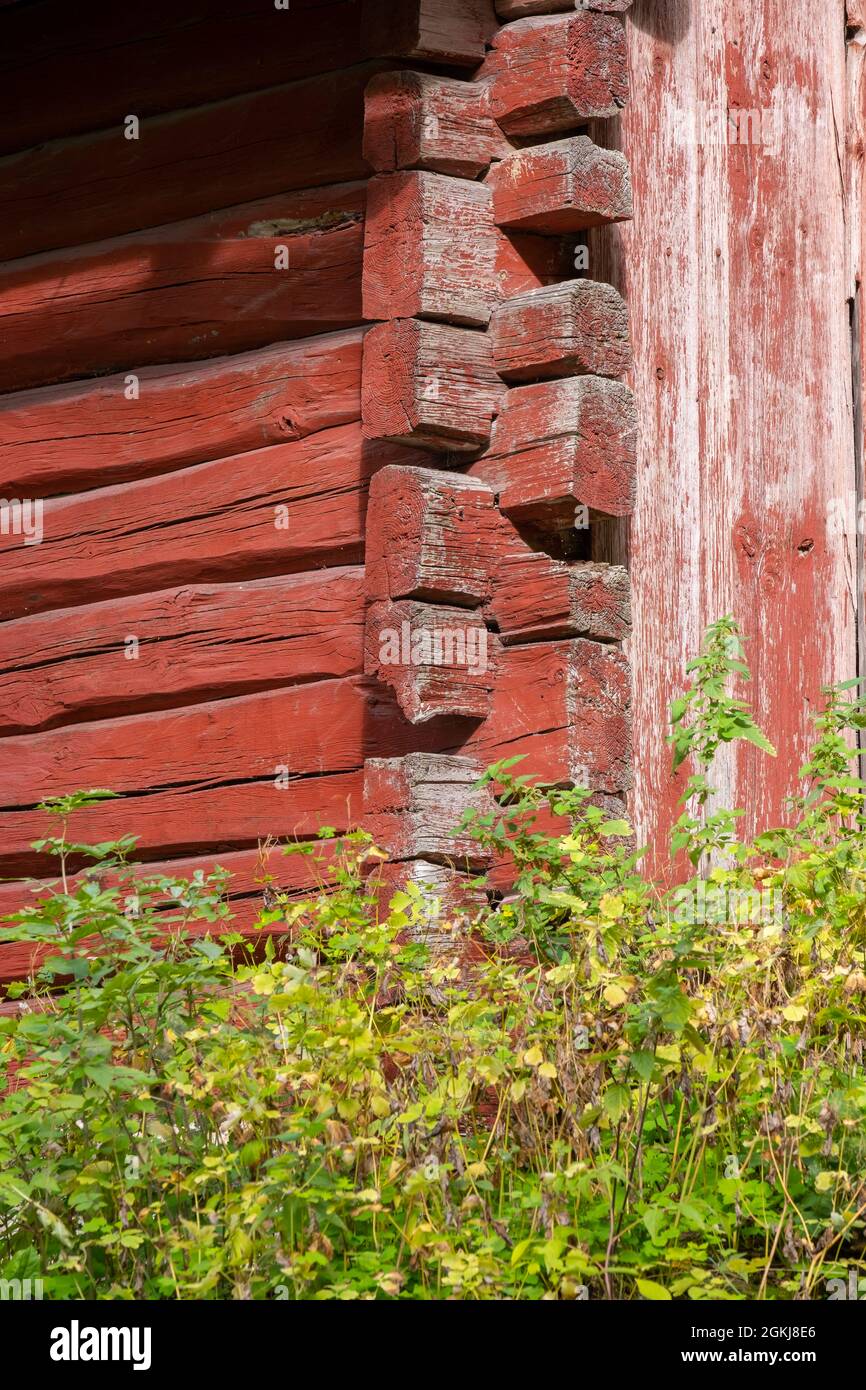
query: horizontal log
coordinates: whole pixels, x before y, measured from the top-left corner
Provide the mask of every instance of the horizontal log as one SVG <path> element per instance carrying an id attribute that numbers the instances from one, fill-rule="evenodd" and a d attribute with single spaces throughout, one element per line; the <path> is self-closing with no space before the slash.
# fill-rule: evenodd
<path id="1" fill-rule="evenodd" d="M 341 832 L 356 824 L 362 811 L 362 772 L 358 771 L 296 777 L 287 787 L 275 786 L 275 778 L 236 780 L 222 786 L 201 769 L 197 785 L 149 787 L 76 814 L 73 830 L 79 843 L 100 843 L 134 833 L 138 852 L 145 856 L 188 855 L 225 851 L 271 837 L 308 838 L 326 824 Z M 8 876 L 30 874 L 44 876 L 56 871 L 56 862 L 30 848 L 34 842 L 56 832 L 57 826 L 36 807 L 0 809 L 0 873 Z M 107 753 L 102 780 L 109 780 L 113 766 Z"/>
<path id="2" fill-rule="evenodd" d="M 498 562 L 500 531 L 504 523 L 495 508 L 493 490 L 475 479 L 437 469 L 390 465 L 378 471 L 370 486 L 365 555 L 367 596 L 378 601 L 410 598 L 429 602 L 474 606 L 490 595 L 492 570 Z"/>
<path id="3" fill-rule="evenodd" d="M 493 224 L 491 191 L 483 185 L 420 170 L 375 176 L 368 185 L 363 278 L 363 314 L 365 319 L 409 318 L 417 316 L 485 327 L 492 307 L 499 297 L 497 276 L 497 235 Z"/>
<path id="4" fill-rule="evenodd" d="M 44 507 L 44 539 L 40 545 L 25 545 L 17 535 L 0 536 L 0 620 L 190 583 L 262 577 L 336 564 L 356 563 L 362 559 L 367 490 L 371 474 L 387 463 L 415 463 L 427 456 L 389 444 L 375 445 L 362 439 L 360 423 L 321 432 L 307 439 L 223 459 L 145 480 L 47 502 Z"/>
<path id="5" fill-rule="evenodd" d="M 585 135 L 519 151 L 493 166 L 486 180 L 492 190 L 494 218 L 499 226 L 554 233 L 576 232 L 596 226 L 626 220 L 632 216 L 631 186 L 627 162 L 620 152 L 599 148 Z"/>
<path id="6" fill-rule="evenodd" d="M 394 691 L 399 707 L 411 724 L 421 724 L 444 716 L 483 719 L 490 709 L 490 694 L 494 681 L 495 645 L 480 614 L 470 610 L 407 600 L 375 603 L 367 611 L 365 646 L 365 671 Z"/>
<path id="7" fill-rule="evenodd" d="M 498 491 L 501 510 L 511 518 L 557 530 L 575 526 L 578 506 L 610 516 L 629 515 L 634 501 L 636 454 L 636 416 L 632 394 L 624 384 L 597 377 L 579 377 L 510 389 L 496 423 L 489 453 L 471 466 L 471 473 Z"/>
<path id="8" fill-rule="evenodd" d="M 493 72 L 490 111 L 501 128 L 512 137 L 540 136 L 569 130 L 587 120 L 615 115 L 627 101 L 628 73 L 625 35 L 622 23 L 613 16 L 585 13 L 520 20 L 499 30 L 488 66 Z"/>
<path id="9" fill-rule="evenodd" d="M 503 23 L 529 16 L 554 13 L 573 12 L 576 6 L 576 0 L 495 0 L 497 13 Z"/>
<path id="10" fill-rule="evenodd" d="M 166 929 L 166 936 L 182 927 L 187 938 L 219 940 L 228 934 L 244 937 L 243 944 L 231 943 L 228 949 L 236 961 L 262 960 L 269 943 L 280 955 L 282 946 L 296 936 L 298 927 L 285 916 L 270 917 L 266 923 L 261 920 L 264 909 L 262 893 L 256 892 L 246 896 L 225 896 L 230 915 L 215 922 L 182 920 L 178 911 L 167 907 L 163 915 Z M 0 986 L 31 977 L 46 957 L 57 957 L 60 953 L 56 946 L 36 946 L 16 943 L 11 945 L 0 944 Z M 20 1000 L 10 1000 L 8 996 L 0 1000 L 0 1018 L 40 1010 L 48 1004 L 50 995 L 23 995 Z M 89 944 L 97 953 L 100 948 L 99 936 L 94 935 Z M 379 896 L 378 878 L 371 886 L 371 895 Z M 304 894 L 292 892 L 291 897 L 295 901 Z"/>
<path id="11" fill-rule="evenodd" d="M 201 366 L 177 364 L 84 382 L 36 389 L 8 395 L 0 406 L 0 493 L 5 496 L 43 496 L 115 483 L 296 439 L 359 419 L 363 331 L 354 329 L 213 360 Z"/>
<path id="12" fill-rule="evenodd" d="M 222 867 L 231 875 L 222 894 L 231 910 L 231 918 L 215 923 L 189 922 L 185 934 L 194 937 L 208 935 L 218 939 L 224 932 L 238 932 L 247 937 L 247 947 L 259 952 L 267 939 L 290 936 L 294 929 L 280 919 L 261 926 L 262 911 L 273 914 L 284 897 L 294 902 L 309 895 L 313 901 L 332 890 L 332 842 L 315 846 L 315 854 L 282 858 L 279 847 L 171 861 L 144 866 L 147 876 L 164 876 L 178 881 Z M 365 888 L 377 900 L 380 917 L 387 917 L 395 894 L 413 883 L 422 889 L 426 908 L 408 933 L 434 951 L 453 951 L 459 942 L 455 930 L 466 916 L 474 917 L 486 898 L 467 875 L 443 863 L 426 860 L 399 860 L 376 867 Z M 29 977 L 47 955 L 57 955 L 57 948 L 21 943 L 0 943 L 0 986 Z M 0 888 L 0 916 L 24 906 L 35 906 L 40 897 L 51 893 L 51 881 L 20 881 Z M 0 1002 L 0 1015 L 7 1016 L 41 1006 L 42 1000 Z"/>
<path id="13" fill-rule="evenodd" d="M 621 377 L 632 365 L 627 308 L 618 291 L 609 284 L 580 279 L 538 289 L 506 301 L 494 309 L 489 332 L 494 362 L 498 373 L 507 381 L 528 381 L 543 378 L 582 374 Z"/>
<path id="14" fill-rule="evenodd" d="M 31 842 L 56 830 L 36 804 L 46 797 L 89 787 L 106 786 L 122 795 L 76 814 L 73 832 L 79 842 L 100 842 L 131 833 L 139 837 L 138 852 L 146 857 L 221 852 L 273 836 L 309 838 L 325 823 L 341 831 L 361 822 L 360 770 L 366 758 L 401 756 L 412 751 L 459 752 L 465 724 L 451 716 L 424 727 L 412 726 L 400 712 L 393 696 L 360 677 L 297 686 L 179 709 L 137 715 L 3 739 L 1 752 L 10 773 L 0 788 L 0 875 L 50 874 L 51 861 L 30 849 Z M 510 725 L 499 730 L 501 758 L 515 733 L 527 730 L 519 701 L 510 711 Z M 463 624 L 470 615 L 458 613 Z"/>
<path id="15" fill-rule="evenodd" d="M 465 811 L 471 807 L 484 814 L 494 808 L 493 798 L 486 789 L 475 789 L 483 769 L 470 759 L 440 754 L 412 753 L 400 758 L 366 760 L 364 772 L 364 823 L 380 847 L 386 848 L 393 860 L 423 858 L 434 862 L 457 863 L 464 867 L 482 868 L 490 857 L 467 835 L 455 834 Z"/>
<path id="16" fill-rule="evenodd" d="M 299 686 L 173 710 L 77 725 L 72 737 L 67 729 L 9 737 L 2 746 L 9 768 L 0 793 L 0 804 L 5 808 L 30 806 L 47 796 L 108 782 L 114 792 L 141 793 L 163 785 L 192 786 L 204 778 L 215 784 L 240 779 L 276 779 L 282 765 L 291 777 L 355 769 L 363 763 L 365 742 L 365 682 L 354 678 Z M 372 757 L 382 750 L 367 749 Z"/>
<path id="17" fill-rule="evenodd" d="M 576 0 L 495 0 L 497 13 L 503 23 L 529 16 L 554 13 L 573 12 L 576 6 Z"/>
<path id="18" fill-rule="evenodd" d="M 145 5 L 120 10 L 113 0 L 79 0 L 73 8 L 34 3 L 17 7 L 0 23 L 0 90 L 3 94 L 0 151 L 19 150 L 51 139 L 119 125 L 127 114 L 149 116 L 287 82 L 362 60 L 360 27 L 361 7 L 357 0 L 292 0 L 286 9 L 252 0 L 152 0 Z"/>
<path id="19" fill-rule="evenodd" d="M 418 72 L 393 72 L 374 77 L 366 88 L 363 154 L 375 171 L 383 173 L 399 170 L 419 169 L 473 179 L 486 170 L 492 161 L 511 152 L 512 147 L 489 112 L 489 86 Z"/>
<path id="20" fill-rule="evenodd" d="M 325 823 L 344 831 L 362 820 L 362 761 L 420 751 L 460 753 L 485 765 L 520 752 L 528 755 L 522 770 L 551 783 L 585 778 L 594 790 L 617 793 L 629 784 L 628 671 L 620 651 L 600 644 L 580 641 L 509 647 L 499 651 L 489 717 L 467 735 L 463 721 L 450 718 L 413 726 L 402 717 L 392 696 L 358 677 L 299 686 L 181 709 L 78 725 L 72 738 L 68 728 L 6 738 L 2 746 L 4 777 L 0 793 L 0 874 L 51 874 L 52 862 L 30 848 L 33 841 L 57 830 L 36 804 L 45 797 L 104 785 L 123 795 L 76 814 L 73 832 L 79 842 L 95 843 L 135 834 L 139 852 L 149 858 L 222 852 L 248 846 L 269 836 L 309 838 Z"/>
<path id="21" fill-rule="evenodd" d="M 459 751 L 486 766 L 505 757 L 524 756 L 517 772 L 537 777 L 543 783 L 580 785 L 601 793 L 618 794 L 630 787 L 631 769 L 629 663 L 618 648 L 579 639 L 571 641 L 514 646 L 500 650 L 489 716 L 463 742 Z"/>
<path id="22" fill-rule="evenodd" d="M 399 319 L 377 325 L 367 333 L 364 346 L 362 392 L 362 415 L 365 438 L 384 439 L 439 451 L 474 451 L 489 444 L 492 422 L 505 389 L 493 366 L 489 335 L 463 328 L 411 319 Z"/>
<path id="23" fill-rule="evenodd" d="M 267 902 L 277 893 L 293 894 L 327 886 L 331 881 L 331 866 L 339 851 L 340 840 L 328 840 L 310 845 L 311 853 L 285 855 L 281 844 L 266 841 L 257 847 L 223 853 L 204 853 L 187 858 L 139 862 L 133 858 L 125 870 L 93 873 L 93 865 L 81 873 L 68 875 L 67 883 L 72 891 L 88 880 L 95 881 L 105 888 L 123 889 L 137 879 L 157 880 L 164 877 L 176 885 L 193 880 L 198 873 L 208 877 L 220 871 L 229 874 L 224 891 L 225 899 L 259 897 Z M 56 875 L 42 879 L 22 879 L 0 882 L 0 920 L 21 909 L 36 907 L 41 900 L 62 891 L 62 879 Z"/>
<path id="24" fill-rule="evenodd" d="M 492 578 L 491 597 L 485 613 L 495 622 L 502 641 L 506 644 L 578 637 L 619 642 L 629 635 L 631 623 L 629 574 L 624 567 L 589 561 L 564 562 L 553 558 L 545 552 L 532 551 L 515 532 Z"/>
<path id="25" fill-rule="evenodd" d="M 277 196 L 206 216 L 68 251 L 45 254 L 0 266 L 0 390 L 8 391 L 73 377 L 159 363 L 209 357 L 359 324 L 363 228 L 364 186 L 352 184 Z"/>
<path id="26" fill-rule="evenodd" d="M 341 831 L 360 821 L 362 768 L 365 757 L 399 756 L 426 741 L 401 715 L 394 700 L 359 676 L 296 686 L 176 709 L 90 723 L 3 739 L 2 756 L 11 773 L 0 786 L 0 874 L 46 873 L 46 860 L 29 849 L 31 841 L 52 832 L 47 816 L 35 807 L 44 798 L 90 787 L 103 786 L 123 795 L 77 814 L 74 833 L 80 842 L 100 842 L 129 832 L 140 837 L 139 849 L 151 858 L 243 847 L 272 835 L 310 837 L 325 823 Z M 435 729 L 434 742 L 455 742 L 453 720 Z"/>
<path id="27" fill-rule="evenodd" d="M 126 714 L 242 694 L 251 689 L 358 674 L 363 667 L 364 570 L 356 567 L 238 584 L 189 586 L 40 615 L 0 625 L 0 734 L 49 727 L 67 721 Z"/>
<path id="28" fill-rule="evenodd" d="M 606 13 L 624 13 L 631 8 L 632 0 L 574 0 L 575 8 Z"/>
<path id="29" fill-rule="evenodd" d="M 144 121 L 135 139 L 126 138 L 120 120 L 113 128 L 77 138 L 57 140 L 0 160 L 0 260 L 91 242 L 182 219 L 268 195 L 361 179 L 369 173 L 362 149 L 364 90 L 376 67 L 368 65 L 273 88 Z"/>
<path id="30" fill-rule="evenodd" d="M 492 0 L 402 0 L 396 5 L 393 0 L 364 0 L 362 34 L 368 52 L 459 67 L 476 67 L 485 56 L 486 44 L 498 26 Z"/>
<path id="31" fill-rule="evenodd" d="M 278 895 L 292 898 L 327 891 L 333 880 L 334 841 L 316 847 L 314 854 L 284 856 L 279 845 L 136 865 L 130 865 L 129 872 L 99 875 L 95 879 L 105 888 L 116 888 L 129 899 L 134 893 L 135 881 L 167 879 L 178 885 L 200 874 L 209 877 L 220 869 L 229 875 L 221 895 L 232 909 L 233 917 L 224 923 L 191 922 L 186 933 L 194 937 L 209 934 L 215 937 L 229 931 L 241 931 L 251 936 L 255 942 L 286 934 L 286 924 L 278 922 L 259 929 L 256 924 L 263 911 L 274 911 Z M 33 907 L 63 889 L 60 879 L 17 880 L 0 885 L 0 934 L 5 916 Z M 57 955 L 57 947 L 0 942 L 0 985 L 29 977 L 47 955 Z M 84 874 L 69 877 L 69 889 L 73 892 L 86 879 Z M 177 916 L 167 901 L 167 916 Z"/>

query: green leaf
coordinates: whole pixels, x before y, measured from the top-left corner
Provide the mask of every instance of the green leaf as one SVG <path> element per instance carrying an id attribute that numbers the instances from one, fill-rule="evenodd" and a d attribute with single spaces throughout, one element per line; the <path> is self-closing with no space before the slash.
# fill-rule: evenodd
<path id="1" fill-rule="evenodd" d="M 633 832 L 632 828 L 627 821 L 620 819 L 604 821 L 598 828 L 598 834 L 605 838 L 630 838 Z"/>
<path id="2" fill-rule="evenodd" d="M 688 700 L 680 696 L 671 703 L 670 722 L 674 727 L 681 722 L 688 708 Z"/>
<path id="3" fill-rule="evenodd" d="M 636 1282 L 638 1290 L 643 1298 L 653 1301 L 672 1301 L 672 1296 L 669 1290 L 663 1286 L 651 1280 L 638 1278 Z"/>
<path id="4" fill-rule="evenodd" d="M 633 1069 L 643 1080 L 648 1082 L 652 1076 L 655 1060 L 652 1053 L 645 1051 L 638 1051 L 630 1055 L 630 1064 Z"/>
<path id="5" fill-rule="evenodd" d="M 604 1094 L 603 1103 L 604 1112 L 612 1123 L 616 1124 L 628 1110 L 630 1105 L 630 1092 L 626 1086 L 616 1084 L 609 1087 Z"/>
<path id="6" fill-rule="evenodd" d="M 739 736 L 773 757 L 777 756 L 776 750 L 760 729 L 753 725 L 750 725 L 742 730 Z"/>

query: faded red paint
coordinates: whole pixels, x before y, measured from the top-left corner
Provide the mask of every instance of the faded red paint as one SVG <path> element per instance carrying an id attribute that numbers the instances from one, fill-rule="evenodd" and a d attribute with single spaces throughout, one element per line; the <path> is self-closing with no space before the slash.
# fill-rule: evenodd
<path id="1" fill-rule="evenodd" d="M 747 634 L 757 716 L 780 751 L 775 761 L 748 747 L 722 759 L 715 777 L 724 802 L 748 808 L 747 827 L 780 821 L 809 742 L 808 715 L 821 703 L 820 686 L 855 675 L 858 589 L 854 551 L 855 466 L 851 390 L 844 166 L 847 139 L 844 0 L 810 0 L 793 8 L 783 0 L 674 0 L 662 9 L 650 0 L 635 0 L 630 28 L 631 101 L 622 119 L 622 145 L 633 168 L 635 223 L 597 236 L 599 267 L 607 265 L 629 301 L 635 351 L 634 382 L 640 428 L 637 505 L 631 535 L 635 628 L 629 647 L 635 672 L 636 810 L 639 832 L 652 841 L 661 864 L 678 788 L 670 779 L 664 720 L 705 623 L 731 610 Z M 772 96 L 784 105 L 779 148 L 684 142 L 681 122 L 705 111 L 758 110 Z M 837 498 L 845 534 L 830 534 L 828 517 Z M 622 537 L 606 553 L 621 555 Z"/>

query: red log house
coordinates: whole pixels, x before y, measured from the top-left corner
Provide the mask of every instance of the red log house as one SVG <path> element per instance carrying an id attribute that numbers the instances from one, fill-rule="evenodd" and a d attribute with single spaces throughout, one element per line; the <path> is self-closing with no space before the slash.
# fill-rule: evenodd
<path id="1" fill-rule="evenodd" d="M 862 613 L 861 472 L 862 0 L 803 0 L 796 20 L 783 0 L 362 0 L 162 0 L 127 6 L 104 0 L 0 3 L 0 725 L 0 911 L 31 901 L 52 864 L 30 846 L 45 831 L 42 798 L 94 786 L 122 794 L 81 814 L 78 839 L 138 834 L 140 858 L 174 876 L 223 865 L 240 926 L 252 930 L 262 901 L 262 842 L 366 824 L 391 855 L 393 880 L 410 874 L 449 895 L 478 865 L 450 832 L 485 764 L 523 753 L 523 769 L 550 783 L 580 783 L 660 845 L 676 798 L 664 740 L 666 707 L 706 621 L 732 610 L 753 639 L 757 714 L 783 752 L 772 766 L 750 748 L 725 769 L 726 791 L 755 814 L 773 815 L 805 749 L 804 703 L 818 701 L 821 684 L 855 674 Z M 774 139 L 731 140 L 730 111 L 773 117 Z M 27 969 L 25 950 L 0 946 L 0 987 Z M 303 889 L 303 861 L 271 857 L 280 887 Z M 721 108 L 729 119 L 724 140 L 697 126 Z"/>

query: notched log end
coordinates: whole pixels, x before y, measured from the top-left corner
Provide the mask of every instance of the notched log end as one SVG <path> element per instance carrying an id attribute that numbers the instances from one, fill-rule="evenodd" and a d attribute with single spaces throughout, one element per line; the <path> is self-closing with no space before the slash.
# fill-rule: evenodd
<path id="1" fill-rule="evenodd" d="M 410 723 L 423 723 L 441 716 L 454 716 L 483 720 L 489 711 L 494 675 L 494 641 L 479 614 L 469 611 L 408 601 L 375 604 L 368 610 L 365 649 L 365 671 L 393 689 L 401 709 Z"/>
<path id="2" fill-rule="evenodd" d="M 494 219 L 502 227 L 550 233 L 569 233 L 630 219 L 633 214 L 630 172 L 623 153 L 598 147 L 588 136 L 578 136 L 523 150 L 494 165 L 486 181 L 492 190 Z"/>

